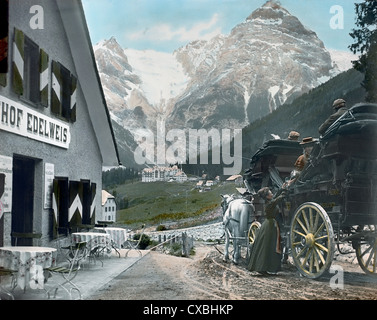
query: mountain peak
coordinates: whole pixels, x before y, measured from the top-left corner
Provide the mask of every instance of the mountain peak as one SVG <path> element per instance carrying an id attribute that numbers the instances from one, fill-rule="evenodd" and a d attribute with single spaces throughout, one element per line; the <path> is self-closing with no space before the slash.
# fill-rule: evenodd
<path id="1" fill-rule="evenodd" d="M 286 15 L 290 16 L 291 15 L 287 10 L 282 7 L 280 1 L 276 0 L 269 0 L 263 5 L 259 8 L 254 11 L 246 20 L 263 19 L 281 19 Z"/>
<path id="2" fill-rule="evenodd" d="M 281 8 L 281 2 L 277 0 L 270 0 L 266 2 L 262 7 L 262 8 L 266 8 L 271 7 L 269 8 L 277 9 Z"/>
<path id="3" fill-rule="evenodd" d="M 123 51 L 123 50 L 120 45 L 117 41 L 115 37 L 113 35 L 110 39 L 106 40 L 103 41 L 103 46 L 104 46 L 108 48 L 112 48 L 110 49 L 120 52 L 118 51 Z"/>

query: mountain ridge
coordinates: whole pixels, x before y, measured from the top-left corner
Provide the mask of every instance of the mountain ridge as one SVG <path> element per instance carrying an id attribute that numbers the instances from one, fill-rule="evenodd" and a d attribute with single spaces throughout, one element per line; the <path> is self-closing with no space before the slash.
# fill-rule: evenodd
<path id="1" fill-rule="evenodd" d="M 234 27 L 228 35 L 219 34 L 211 39 L 193 41 L 169 54 L 162 54 L 148 50 L 140 51 L 121 48 L 114 37 L 101 42 L 94 47 L 98 67 L 105 94 L 113 121 L 117 122 L 117 132 L 124 129 L 128 134 L 119 134 L 135 140 L 127 143 L 122 142 L 125 148 L 137 145 L 133 132 L 141 127 L 156 132 L 156 120 L 164 121 L 168 130 L 172 128 L 182 129 L 219 128 L 243 128 L 314 88 L 340 72 L 338 60 L 325 47 L 314 31 L 308 29 L 277 2 L 267 1 L 264 5 L 251 13 L 245 20 Z M 132 154 L 132 150 L 127 150 L 127 154 Z M 163 70 L 156 68 L 165 65 Z"/>

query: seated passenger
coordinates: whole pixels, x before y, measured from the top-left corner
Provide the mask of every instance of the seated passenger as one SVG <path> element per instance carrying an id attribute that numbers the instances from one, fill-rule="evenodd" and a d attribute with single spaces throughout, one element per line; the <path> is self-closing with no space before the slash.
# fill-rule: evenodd
<path id="1" fill-rule="evenodd" d="M 299 133 L 295 131 L 291 131 L 288 136 L 288 140 L 293 141 L 298 141 L 298 140 L 300 136 L 300 134 Z"/>
<path id="2" fill-rule="evenodd" d="M 329 127 L 341 116 L 349 110 L 346 107 L 346 101 L 342 99 L 338 99 L 333 102 L 332 108 L 333 106 L 333 114 L 320 126 L 318 130 L 320 135 L 324 135 L 324 134 Z"/>
<path id="3" fill-rule="evenodd" d="M 304 138 L 300 144 L 303 148 L 303 154 L 298 157 L 294 165 L 294 169 L 291 173 L 289 181 L 288 181 L 283 184 L 283 188 L 287 188 L 288 187 L 297 180 L 307 163 L 309 159 L 311 151 L 312 151 L 315 140 L 311 137 L 306 137 L 308 138 Z"/>

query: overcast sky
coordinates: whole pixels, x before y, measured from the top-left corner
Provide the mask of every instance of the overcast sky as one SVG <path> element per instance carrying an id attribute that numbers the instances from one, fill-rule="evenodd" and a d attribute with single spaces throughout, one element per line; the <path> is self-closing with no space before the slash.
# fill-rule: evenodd
<path id="1" fill-rule="evenodd" d="M 149 49 L 166 52 L 171 52 L 193 40 L 208 39 L 219 33 L 228 34 L 234 26 L 242 22 L 256 9 L 268 0 L 82 0 L 87 21 L 93 45 L 104 39 L 114 36 L 123 48 L 129 48 L 142 50 Z M 314 31 L 323 42 L 328 49 L 336 49 L 350 52 L 348 46 L 354 42 L 349 34 L 355 26 L 355 2 L 363 2 L 360 0 L 280 0 L 281 5 L 292 14 L 299 18 L 304 25 Z"/>

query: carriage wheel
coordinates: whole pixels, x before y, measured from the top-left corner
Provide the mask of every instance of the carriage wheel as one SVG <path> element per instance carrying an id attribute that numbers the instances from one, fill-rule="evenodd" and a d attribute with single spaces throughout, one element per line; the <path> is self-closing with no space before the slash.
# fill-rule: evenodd
<path id="1" fill-rule="evenodd" d="M 254 221 L 250 226 L 248 233 L 248 243 L 252 245 L 253 244 L 255 240 L 255 236 L 257 229 L 259 229 L 261 225 L 258 221 Z"/>
<path id="2" fill-rule="evenodd" d="M 290 239 L 292 256 L 295 264 L 300 273 L 305 276 L 312 279 L 320 277 L 330 266 L 332 262 L 334 254 L 334 234 L 331 222 L 325 210 L 319 205 L 315 203 L 309 202 L 301 205 L 296 211 L 292 221 L 290 233 Z"/>
<path id="3" fill-rule="evenodd" d="M 377 227 L 376 225 L 366 225 L 363 231 L 366 231 L 366 234 L 359 240 L 354 242 L 353 245 L 356 251 L 356 256 L 359 264 L 363 271 L 368 275 L 377 276 L 377 239 L 376 235 Z"/>
<path id="4" fill-rule="evenodd" d="M 254 244 L 256 232 L 260 227 L 262 225 L 257 221 L 253 221 L 249 228 L 247 238 L 247 259 L 250 257 L 252 245 Z"/>

